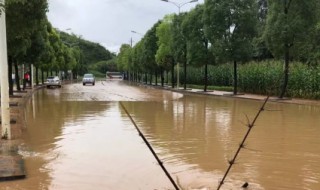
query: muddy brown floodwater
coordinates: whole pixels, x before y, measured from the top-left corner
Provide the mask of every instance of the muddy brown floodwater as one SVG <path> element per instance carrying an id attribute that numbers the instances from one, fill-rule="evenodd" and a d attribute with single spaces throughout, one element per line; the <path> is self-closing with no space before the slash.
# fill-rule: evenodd
<path id="1" fill-rule="evenodd" d="M 121 81 L 100 81 L 94 86 L 83 86 L 79 83 L 64 86 L 60 89 L 44 89 L 35 93 L 28 103 L 26 112 L 27 124 L 19 153 L 24 156 L 27 175 L 27 179 L 0 183 L 0 190 L 40 190 L 156 190 L 174 189 L 142 140 L 128 117 L 118 102 L 122 102 L 153 147 L 173 178 L 182 189 L 216 189 L 228 166 L 228 162 L 233 156 L 247 129 L 245 125 L 247 116 L 252 120 L 262 103 L 261 101 L 194 95 L 187 95 L 166 91 L 130 85 Z M 244 181 L 249 183 L 249 189 L 302 190 L 316 190 L 320 188 L 320 107 L 268 102 L 266 107 L 267 111 L 260 116 L 236 162 L 221 189 L 240 189 Z"/>

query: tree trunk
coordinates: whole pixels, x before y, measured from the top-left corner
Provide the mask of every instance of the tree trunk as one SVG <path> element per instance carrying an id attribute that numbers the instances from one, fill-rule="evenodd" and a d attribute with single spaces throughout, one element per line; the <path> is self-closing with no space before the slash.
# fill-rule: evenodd
<path id="1" fill-rule="evenodd" d="M 187 78 L 187 65 L 185 60 L 184 62 L 184 90 L 186 90 Z"/>
<path id="2" fill-rule="evenodd" d="M 155 86 L 158 86 L 158 73 L 156 68 L 155 75 Z"/>
<path id="3" fill-rule="evenodd" d="M 171 75 L 173 76 L 171 76 L 172 88 L 174 88 L 174 61 L 172 61 L 172 71 Z"/>
<path id="4" fill-rule="evenodd" d="M 205 71 L 204 84 L 205 82 L 204 87 L 204 92 L 208 91 L 207 90 L 208 82 L 208 64 L 206 61 L 205 67 Z"/>
<path id="5" fill-rule="evenodd" d="M 208 82 L 208 64 L 209 60 L 208 53 L 209 50 L 208 49 L 209 45 L 208 40 L 205 40 L 206 54 L 205 66 L 205 70 L 204 85 L 204 92 L 208 91 L 207 90 Z"/>
<path id="6" fill-rule="evenodd" d="M 9 95 L 11 95 L 12 97 L 13 93 L 13 87 L 12 72 L 13 60 L 12 56 L 9 56 L 8 59 L 8 73 L 9 89 Z"/>
<path id="7" fill-rule="evenodd" d="M 41 80 L 42 80 L 42 84 L 44 84 L 44 73 L 43 68 L 41 71 L 42 75 Z"/>
<path id="8" fill-rule="evenodd" d="M 161 77 L 160 75 L 161 79 L 161 86 L 164 87 L 164 71 L 162 67 L 161 67 L 160 71 L 161 70 L 160 72 L 162 73 L 160 73 Z"/>
<path id="9" fill-rule="evenodd" d="M 146 72 L 145 74 L 145 84 L 149 83 L 148 82 L 148 77 Z"/>
<path id="10" fill-rule="evenodd" d="M 149 84 L 152 85 L 152 82 L 153 76 L 151 71 Z"/>
<path id="11" fill-rule="evenodd" d="M 20 83 L 20 79 L 18 65 L 16 61 L 14 61 L 15 75 L 16 84 L 17 88 L 17 91 L 21 91 Z"/>
<path id="12" fill-rule="evenodd" d="M 289 78 L 289 47 L 290 49 L 289 45 L 286 44 L 285 47 L 285 56 L 284 75 L 284 79 L 281 90 L 281 94 L 280 94 L 279 98 L 283 98 L 286 92 L 288 82 Z"/>
<path id="13" fill-rule="evenodd" d="M 238 91 L 237 92 L 238 84 L 237 78 L 238 80 L 237 71 L 237 63 L 238 62 L 234 61 L 234 86 L 233 95 L 236 95 Z"/>
<path id="14" fill-rule="evenodd" d="M 284 47 L 284 57 L 285 61 L 284 70 L 284 80 L 282 85 L 281 92 L 279 98 L 283 98 L 286 92 L 287 84 L 288 84 L 289 74 L 289 53 L 290 45 L 288 43 L 287 35 L 285 40 Z M 289 6 L 288 2 L 285 0 L 284 3 L 284 10 L 285 18 L 287 21 L 287 18 Z M 287 29 L 285 29 L 285 33 L 287 34 Z M 290 0 L 289 2 L 291 2 Z"/>
<path id="15" fill-rule="evenodd" d="M 39 78 L 38 80 L 39 75 L 39 71 L 38 67 L 35 67 L 35 71 L 36 71 L 35 75 L 36 85 L 39 85 Z"/>

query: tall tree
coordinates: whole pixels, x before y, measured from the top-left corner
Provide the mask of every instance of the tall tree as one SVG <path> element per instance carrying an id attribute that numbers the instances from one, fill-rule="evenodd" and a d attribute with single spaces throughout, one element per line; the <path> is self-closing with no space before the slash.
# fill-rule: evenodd
<path id="1" fill-rule="evenodd" d="M 2 13 L 2 11 L 4 11 L 4 9 L 5 5 L 1 2 L 0 3 L 0 17 Z"/>
<path id="2" fill-rule="evenodd" d="M 151 73 L 151 66 L 147 61 L 143 39 L 142 40 L 135 44 L 135 45 L 132 49 L 130 56 L 132 58 L 128 59 L 130 60 L 129 65 L 130 65 L 130 69 L 132 72 L 131 77 L 132 75 L 132 80 L 136 82 L 137 78 L 139 72 L 144 72 L 147 76 L 147 73 Z M 147 84 L 147 81 L 146 82 Z"/>
<path id="3" fill-rule="evenodd" d="M 166 15 L 159 26 L 157 26 L 156 31 L 156 35 L 158 39 L 158 49 L 156 53 L 156 60 L 157 64 L 163 67 L 168 70 L 170 70 L 167 68 L 170 68 L 172 77 L 171 75 L 172 88 L 174 88 L 174 64 L 175 64 L 174 60 L 173 47 L 172 43 L 174 40 L 172 34 L 172 25 L 173 15 Z"/>
<path id="4" fill-rule="evenodd" d="M 209 50 L 210 46 L 209 41 L 204 32 L 203 15 L 204 9 L 204 5 L 198 5 L 196 8 L 189 12 L 183 21 L 182 26 L 183 33 L 186 37 L 187 49 L 187 59 L 188 63 L 197 66 L 204 66 L 204 91 L 207 91 L 208 81 L 208 64 L 213 63 L 214 61 L 212 52 Z"/>
<path id="5" fill-rule="evenodd" d="M 187 47 L 186 36 L 183 34 L 182 29 L 182 23 L 184 19 L 187 15 L 186 13 L 180 13 L 179 15 L 175 15 L 172 22 L 172 28 L 171 33 L 173 41 L 172 42 L 172 48 L 175 61 L 177 64 L 177 74 L 181 73 L 179 71 L 180 67 L 179 63 L 183 63 L 184 73 L 184 89 L 186 89 L 187 69 Z M 179 76 L 177 76 L 177 83 L 181 81 L 179 81 Z M 178 83 L 177 86 L 179 85 Z"/>
<path id="6" fill-rule="evenodd" d="M 145 61 L 149 66 L 151 71 L 153 70 L 156 76 L 156 86 L 157 84 L 157 76 L 159 69 L 159 67 L 156 62 L 156 58 L 155 56 L 158 49 L 158 43 L 157 45 L 158 38 L 156 35 L 156 29 L 161 22 L 159 21 L 155 24 L 154 24 L 150 30 L 148 30 L 143 39 L 144 47 L 144 55 L 146 59 Z M 161 77 L 162 79 L 162 85 L 163 83 L 163 77 Z"/>
<path id="7" fill-rule="evenodd" d="M 119 70 L 126 72 L 126 79 L 128 79 L 130 72 L 129 74 L 130 69 L 131 55 L 132 49 L 130 45 L 128 44 L 122 44 L 120 48 L 120 51 L 117 58 L 117 66 Z"/>
<path id="8" fill-rule="evenodd" d="M 307 34 L 313 30 L 317 20 L 317 6 L 318 0 L 298 1 L 294 0 L 269 0 L 268 3 L 269 8 L 266 27 L 264 35 L 266 41 L 269 48 L 275 57 L 284 56 L 284 76 L 279 97 L 279 98 L 283 98 L 285 96 L 289 78 L 289 63 L 290 59 L 294 59 L 300 56 L 302 51 L 306 46 L 309 36 L 305 34 Z"/>
<path id="9" fill-rule="evenodd" d="M 41 58 L 43 57 L 46 51 L 47 35 L 48 35 L 47 31 L 47 27 L 46 25 L 48 22 L 45 18 L 42 22 L 41 20 L 41 25 L 39 25 L 39 29 L 33 32 L 30 38 L 31 39 L 31 43 L 30 48 L 27 49 L 25 59 L 24 57 L 24 62 L 29 63 L 33 63 L 36 68 L 36 76 L 35 78 L 37 86 L 39 84 L 38 77 L 38 69 L 40 66 L 42 62 Z"/>
<path id="10" fill-rule="evenodd" d="M 227 62 L 232 61 L 234 65 L 234 87 L 233 94 L 236 95 L 238 91 L 237 88 L 237 62 L 248 60 L 252 55 L 253 48 L 252 41 L 256 33 L 257 15 L 257 11 L 256 0 L 206 0 L 205 3 L 204 19 L 205 31 L 213 47 L 214 54 L 220 62 Z"/>
<path id="11" fill-rule="evenodd" d="M 261 60 L 274 58 L 273 57 L 270 51 L 267 46 L 265 41 L 263 37 L 263 34 L 265 29 L 268 11 L 268 5 L 267 0 L 258 0 L 258 16 L 257 35 L 253 41 L 254 48 L 254 52 L 253 57 L 259 61 Z"/>
<path id="12" fill-rule="evenodd" d="M 9 64 L 8 68 L 11 69 L 13 60 L 19 61 L 23 60 L 28 50 L 31 46 L 31 37 L 42 25 L 42 21 L 46 18 L 46 14 L 48 6 L 47 0 L 35 0 L 31 1 L 25 0 L 7 0 L 6 3 L 7 25 L 7 40 L 8 46 Z M 9 84 L 9 94 L 13 95 L 12 81 L 11 78 L 12 71 L 9 69 L 9 77 L 10 75 Z M 18 75 L 18 73 L 15 74 Z"/>

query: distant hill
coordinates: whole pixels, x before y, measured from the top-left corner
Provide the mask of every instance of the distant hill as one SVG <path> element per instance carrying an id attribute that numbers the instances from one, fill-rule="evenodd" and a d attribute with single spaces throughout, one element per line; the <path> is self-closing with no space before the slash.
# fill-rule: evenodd
<path id="1" fill-rule="evenodd" d="M 98 43 L 91 42 L 84 39 L 74 34 L 71 35 L 65 32 L 60 31 L 60 37 L 62 41 L 66 44 L 70 46 L 78 47 L 81 49 L 82 53 L 83 59 L 82 58 L 83 63 L 89 66 L 98 62 L 111 60 L 115 55 Z"/>

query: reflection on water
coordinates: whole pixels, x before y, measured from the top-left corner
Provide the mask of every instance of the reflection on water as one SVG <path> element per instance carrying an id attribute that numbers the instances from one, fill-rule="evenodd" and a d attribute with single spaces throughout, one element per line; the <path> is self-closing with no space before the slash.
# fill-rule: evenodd
<path id="1" fill-rule="evenodd" d="M 130 121 L 117 101 L 106 101 L 94 102 L 78 98 L 81 102 L 69 98 L 70 93 L 67 89 L 60 94 L 56 91 L 43 90 L 35 94 L 26 113 L 28 123 L 21 152 L 25 157 L 28 176 L 26 180 L 11 182 L 0 183 L 0 188 L 9 189 L 52 189 L 56 190 L 73 189 L 81 190 L 94 189 L 174 189 L 141 139 Z M 195 96 L 179 96 L 148 89 L 151 101 L 133 101 L 129 99 L 123 103 L 154 148 L 175 180 L 185 189 L 215 189 L 228 166 L 228 160 L 232 158 L 239 144 L 247 130 L 247 116 L 251 121 L 263 102 L 217 97 Z M 222 189 L 239 189 L 245 181 L 249 182 L 250 189 L 320 189 L 320 124 L 320 107 L 283 104 L 267 103 L 267 110 L 278 110 L 263 112 L 252 131 L 246 143 L 246 148 L 241 151 L 236 163 L 230 172 Z M 165 99 L 154 101 L 151 96 L 157 96 Z M 143 96 L 140 94 L 132 94 L 135 100 Z"/>
<path id="2" fill-rule="evenodd" d="M 228 165 L 228 161 L 232 158 L 246 131 L 247 116 L 252 120 L 262 103 L 255 101 L 210 97 L 184 96 L 184 98 L 174 101 L 170 105 L 157 102 L 128 102 L 129 111 L 133 114 L 136 121 L 152 142 L 165 162 L 186 189 L 206 187 L 216 188 Z M 251 189 L 320 189 L 320 165 L 318 161 L 320 157 L 320 128 L 319 107 L 268 103 L 266 109 L 275 111 L 264 111 L 246 142 L 246 149 L 243 149 L 226 182 L 224 188 L 238 189 L 245 181 L 249 181 Z"/>

